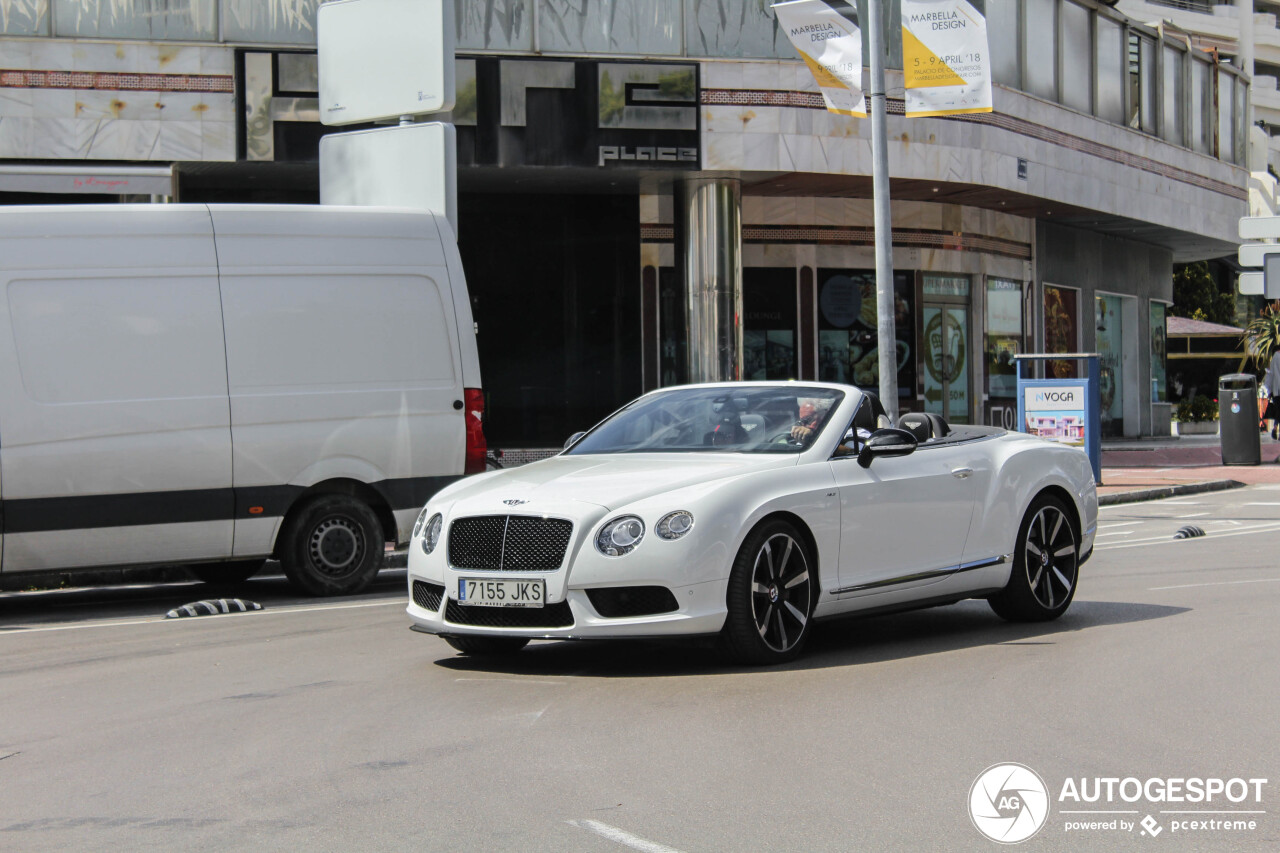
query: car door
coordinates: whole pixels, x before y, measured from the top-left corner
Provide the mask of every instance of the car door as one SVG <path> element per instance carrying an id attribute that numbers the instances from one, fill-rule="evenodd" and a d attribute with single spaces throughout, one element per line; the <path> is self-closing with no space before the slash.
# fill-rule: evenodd
<path id="1" fill-rule="evenodd" d="M 912 453 L 903 457 L 880 458 L 864 469 L 854 455 L 834 457 L 830 463 L 839 494 L 841 526 L 839 593 L 848 596 L 864 596 L 928 585 L 943 580 L 961 563 L 977 496 L 972 455 L 962 444 L 922 444 Z"/>

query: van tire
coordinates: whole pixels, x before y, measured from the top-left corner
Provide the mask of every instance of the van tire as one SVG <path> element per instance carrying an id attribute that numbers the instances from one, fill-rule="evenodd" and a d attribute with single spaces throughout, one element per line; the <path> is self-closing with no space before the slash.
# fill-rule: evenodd
<path id="1" fill-rule="evenodd" d="M 372 581 L 382 566 L 385 541 L 382 526 L 373 510 L 360 499 L 342 495 L 323 495 L 313 499 L 294 514 L 282 532 L 279 554 L 283 570 L 293 584 L 310 594 L 320 596 L 349 595 L 361 591 Z"/>
<path id="2" fill-rule="evenodd" d="M 266 559 L 248 560 L 194 565 L 187 568 L 199 581 L 209 584 L 236 584 L 244 582 L 261 570 L 265 564 Z"/>

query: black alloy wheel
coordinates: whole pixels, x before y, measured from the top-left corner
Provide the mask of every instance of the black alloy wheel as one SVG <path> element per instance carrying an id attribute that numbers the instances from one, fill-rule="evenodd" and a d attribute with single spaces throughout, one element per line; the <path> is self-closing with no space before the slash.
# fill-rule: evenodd
<path id="1" fill-rule="evenodd" d="M 1044 621 L 1055 619 L 1065 612 L 1074 597 L 1078 579 L 1079 557 L 1079 538 L 1070 514 L 1060 499 L 1045 494 L 1036 499 L 1028 510 L 1020 529 L 1009 583 L 1003 591 L 988 599 L 994 611 L 1004 619 L 1023 622 Z"/>
<path id="2" fill-rule="evenodd" d="M 794 659 L 800 652 L 809 635 L 817 587 L 810 554 L 799 533 L 790 523 L 779 520 L 762 525 L 749 535 L 735 561 L 730 578 L 727 596 L 728 613 L 722 636 L 722 646 L 731 658 L 746 664 L 776 664 Z"/>

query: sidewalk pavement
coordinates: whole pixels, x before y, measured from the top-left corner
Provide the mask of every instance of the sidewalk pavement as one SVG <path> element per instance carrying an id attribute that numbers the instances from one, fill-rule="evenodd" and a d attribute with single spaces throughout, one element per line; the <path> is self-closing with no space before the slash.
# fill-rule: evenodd
<path id="1" fill-rule="evenodd" d="M 1218 435 L 1114 440 L 1104 440 L 1102 444 L 1102 482 L 1098 487 L 1099 500 L 1103 505 L 1132 502 L 1260 484 L 1280 484 L 1280 443 L 1260 433 L 1261 465 L 1223 465 Z"/>

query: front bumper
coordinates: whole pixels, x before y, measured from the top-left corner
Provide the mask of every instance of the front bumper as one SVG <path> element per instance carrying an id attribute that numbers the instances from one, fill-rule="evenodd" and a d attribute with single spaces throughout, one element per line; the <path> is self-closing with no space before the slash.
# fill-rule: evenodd
<path id="1" fill-rule="evenodd" d="M 567 588 L 563 600 L 541 608 L 484 608 L 488 613 L 497 610 L 510 611 L 511 621 L 519 621 L 520 627 L 469 624 L 449 618 L 455 616 L 475 621 L 472 616 L 476 611 L 457 602 L 457 588 L 449 589 L 434 581 L 410 573 L 408 578 L 410 603 L 407 609 L 413 630 L 447 636 L 502 636 L 541 639 L 576 639 L 674 637 L 714 634 L 720 631 L 726 618 L 727 580 L 722 580 L 669 588 L 676 598 L 678 610 L 653 615 L 605 618 L 595 610 L 584 589 Z M 440 593 L 437 607 L 424 606 L 422 592 L 415 596 L 414 582 L 426 583 Z M 434 595 L 425 599 L 427 605 L 434 602 Z"/>

